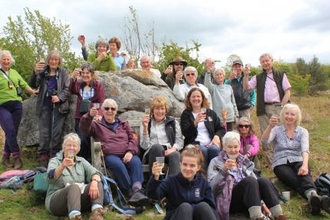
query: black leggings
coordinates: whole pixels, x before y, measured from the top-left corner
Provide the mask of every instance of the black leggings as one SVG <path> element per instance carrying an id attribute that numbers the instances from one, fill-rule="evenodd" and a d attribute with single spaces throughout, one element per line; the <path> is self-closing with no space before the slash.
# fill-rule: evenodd
<path id="1" fill-rule="evenodd" d="M 175 211 L 170 219 L 171 220 L 201 220 L 205 219 L 210 220 L 216 220 L 216 217 L 214 212 L 210 206 L 205 202 L 201 202 L 194 206 L 188 203 L 182 203 Z"/>

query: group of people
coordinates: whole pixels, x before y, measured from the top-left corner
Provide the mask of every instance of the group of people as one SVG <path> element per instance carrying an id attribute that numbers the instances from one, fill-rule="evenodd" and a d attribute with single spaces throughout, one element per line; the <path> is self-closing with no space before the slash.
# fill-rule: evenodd
<path id="1" fill-rule="evenodd" d="M 286 219 L 279 202 L 278 191 L 270 180 L 259 176 L 254 172 L 255 164 L 259 150 L 259 141 L 254 132 L 250 114 L 251 109 L 255 106 L 262 133 L 261 140 L 264 154 L 278 179 L 296 191 L 309 202 L 313 214 L 318 214 L 323 209 L 330 214 L 330 197 L 318 195 L 308 166 L 309 154 L 309 140 L 308 131 L 300 126 L 301 112 L 297 105 L 289 103 L 291 87 L 285 73 L 273 69 L 273 58 L 268 54 L 262 54 L 259 60 L 264 72 L 250 78 L 250 66 L 244 66 L 241 60 L 234 61 L 230 77 L 226 81 L 224 69 L 214 69 L 214 62 L 211 58 L 205 63 L 206 71 L 199 79 L 197 70 L 180 57 L 175 58 L 170 64 L 170 68 L 159 75 L 168 85 L 178 99 L 183 101 L 185 108 L 180 117 L 180 122 L 168 114 L 169 110 L 168 100 L 162 96 L 154 97 L 150 104 L 150 114 L 145 114 L 141 121 L 139 138 L 127 121 L 120 120 L 117 116 L 118 105 L 115 100 L 105 97 L 103 85 L 97 79 L 94 71 L 122 68 L 123 60 L 118 53 L 120 43 L 117 38 L 113 38 L 108 42 L 98 41 L 96 45 L 97 54 L 89 54 L 83 49 L 84 58 L 90 61 L 77 68 L 70 74 L 60 66 L 62 61 L 59 53 L 55 50 L 50 52 L 45 62 L 37 62 L 28 84 L 11 66 L 15 62 L 9 51 L 0 51 L 1 76 L 0 81 L 0 124 L 6 136 L 2 162 L 6 167 L 18 169 L 23 166 L 16 137 L 22 113 L 22 101 L 20 90 L 37 96 L 37 113 L 39 120 L 39 145 L 38 152 L 40 165 L 47 166 L 48 178 L 50 184 L 46 199 L 46 207 L 52 214 L 60 216 L 68 215 L 70 219 L 82 219 L 81 212 L 87 209 L 92 209 L 91 219 L 104 219 L 102 173 L 90 165 L 90 136 L 102 143 L 105 165 L 113 174 L 122 190 L 129 198 L 128 203 L 133 206 L 144 206 L 149 203 L 149 199 L 160 200 L 165 197 L 167 201 L 165 219 L 229 219 L 229 214 L 239 212 L 248 212 L 250 219 L 263 219 L 265 215 L 271 215 L 278 220 Z M 65 118 L 69 110 L 70 94 L 77 94 L 77 103 L 75 115 L 75 134 L 71 133 L 62 138 Z M 150 175 L 145 193 L 142 187 L 144 180 L 142 164 L 147 161 L 149 165 Z M 162 171 L 155 158 L 164 156 L 169 168 L 165 176 L 161 175 Z M 150 68 L 150 61 L 145 56 L 141 62 Z M 145 151 L 141 162 L 139 146 Z"/>

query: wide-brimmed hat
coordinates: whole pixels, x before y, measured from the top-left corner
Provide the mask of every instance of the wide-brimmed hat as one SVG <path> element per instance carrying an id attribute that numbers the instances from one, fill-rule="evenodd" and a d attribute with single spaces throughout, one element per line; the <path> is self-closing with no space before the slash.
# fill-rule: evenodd
<path id="1" fill-rule="evenodd" d="M 178 57 L 174 58 L 174 59 L 171 63 L 170 61 L 170 65 L 181 64 L 183 64 L 185 67 L 187 64 L 187 62 L 181 57 Z"/>
<path id="2" fill-rule="evenodd" d="M 237 64 L 243 65 L 242 61 L 240 60 L 234 60 L 232 64 L 232 66 L 236 65 Z"/>

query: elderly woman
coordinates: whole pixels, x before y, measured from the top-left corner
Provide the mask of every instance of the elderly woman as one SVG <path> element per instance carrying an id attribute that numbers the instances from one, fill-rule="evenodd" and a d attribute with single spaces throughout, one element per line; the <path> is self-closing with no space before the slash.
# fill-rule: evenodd
<path id="1" fill-rule="evenodd" d="M 184 146 L 191 144 L 198 144 L 205 158 L 205 166 L 206 168 L 212 158 L 216 157 L 219 154 L 221 146 L 221 138 L 226 132 L 219 118 L 215 112 L 209 108 L 209 103 L 204 94 L 202 90 L 198 87 L 193 87 L 188 93 L 185 101 L 185 105 L 186 109 L 182 112 L 181 117 L 180 124 L 183 136 L 185 137 L 184 142 Z M 201 111 L 205 109 L 205 112 Z"/>
<path id="2" fill-rule="evenodd" d="M 212 109 L 212 98 L 209 92 L 208 88 L 201 84 L 197 83 L 197 81 L 198 73 L 196 68 L 191 66 L 187 66 L 184 70 L 184 72 L 182 76 L 182 72 L 177 73 L 175 77 L 175 84 L 173 88 L 173 92 L 177 99 L 183 102 L 185 98 L 190 89 L 194 87 L 199 87 L 203 92 L 208 100 L 210 104 L 210 108 Z M 182 84 L 180 84 L 180 79 L 181 81 L 184 75 L 184 77 L 186 82 Z"/>
<path id="3" fill-rule="evenodd" d="M 249 212 L 250 219 L 255 220 L 260 220 L 264 219 L 262 208 L 261 199 L 269 207 L 272 215 L 276 220 L 285 220 L 286 218 L 283 214 L 282 209 L 279 203 L 278 193 L 271 182 L 268 178 L 257 178 L 253 172 L 254 166 L 253 162 L 239 153 L 240 145 L 240 136 L 238 133 L 231 131 L 232 132 L 227 132 L 223 138 L 223 149 L 217 158 L 213 158 L 208 168 L 208 179 L 213 190 L 216 201 L 217 211 L 219 219 L 229 219 L 229 213 L 245 212 Z"/>
<path id="4" fill-rule="evenodd" d="M 142 121 L 140 128 L 140 146 L 146 151 L 144 157 L 148 155 L 149 166 L 151 171 L 152 166 L 158 156 L 165 156 L 168 162 L 169 166 L 169 175 L 176 174 L 179 172 L 179 165 L 180 155 L 179 151 L 183 148 L 183 138 L 181 133 L 181 129 L 179 123 L 173 117 L 165 115 L 169 112 L 168 102 L 166 98 L 162 96 L 158 96 L 154 97 L 150 104 L 151 111 L 151 115 L 145 114 Z"/>
<path id="5" fill-rule="evenodd" d="M 69 133 L 64 138 L 62 149 L 56 156 L 49 161 L 48 170 L 47 168 L 49 186 L 45 202 L 46 208 L 51 214 L 58 216 L 69 216 L 70 219 L 81 220 L 81 212 L 86 210 L 91 209 L 92 213 L 91 219 L 102 220 L 105 213 L 103 206 L 103 187 L 101 179 L 102 178 L 102 174 L 82 157 L 76 156 L 80 149 L 80 140 L 78 135 L 74 133 Z"/>
<path id="6" fill-rule="evenodd" d="M 187 61 L 186 61 L 181 57 L 175 57 L 172 62 L 169 63 L 169 64 L 172 68 L 171 67 L 171 71 L 164 71 L 161 75 L 161 79 L 163 79 L 169 87 L 173 90 L 174 84 L 175 86 L 176 76 L 177 72 L 181 71 L 185 70 L 184 69 L 187 65 Z"/>
<path id="7" fill-rule="evenodd" d="M 111 71 L 116 71 L 116 65 L 113 59 L 107 52 L 109 50 L 109 46 L 108 42 L 102 39 L 99 39 L 96 43 L 95 48 L 97 52 L 89 54 L 87 60 L 88 62 L 92 63 L 95 68 L 96 71 L 108 72 Z"/>
<path id="8" fill-rule="evenodd" d="M 224 84 L 225 77 L 225 73 L 224 69 L 216 69 L 213 73 L 214 84 L 213 82 L 212 84 L 210 72 L 206 72 L 204 84 L 209 90 L 212 98 L 213 109 L 221 120 L 224 121 L 221 112 L 226 110 L 227 114 L 226 127 L 228 132 L 229 131 L 233 130 L 236 120 L 239 115 L 237 108 L 233 91 L 232 87 L 230 85 Z"/>
<path id="9" fill-rule="evenodd" d="M 94 69 L 93 65 L 89 63 L 83 63 L 80 68 L 77 68 L 72 72 L 71 77 L 70 85 L 69 89 L 71 93 L 77 95 L 77 99 L 75 117 L 75 131 L 79 136 L 81 140 L 81 149 L 78 155 L 83 157 L 89 161 L 91 160 L 90 138 L 83 133 L 79 127 L 80 118 L 81 118 L 83 114 L 87 113 L 92 105 L 99 109 L 102 104 L 104 100 L 105 95 L 104 88 L 101 82 L 98 81 Z M 101 113 L 101 110 L 98 111 Z"/>
<path id="10" fill-rule="evenodd" d="M 258 138 L 255 134 L 253 127 L 252 121 L 247 117 L 242 117 L 238 120 L 237 127 L 237 131 L 239 132 L 241 145 L 239 150 L 241 154 L 246 156 L 248 158 L 254 162 L 256 167 L 259 168 L 259 164 L 257 156 L 259 152 L 259 142 Z"/>
<path id="11" fill-rule="evenodd" d="M 5 143 L 2 158 L 2 164 L 7 168 L 12 168 L 17 169 L 21 168 L 23 164 L 20 158 L 20 149 L 17 142 L 17 135 L 19 126 L 22 116 L 22 98 L 20 94 L 22 90 L 30 94 L 35 94 L 35 92 L 26 82 L 17 71 L 11 68 L 11 65 L 15 63 L 15 62 L 9 50 L 0 51 L 0 67 L 1 65 L 0 74 L 0 125 L 3 130 L 5 134 Z M 10 156 L 12 157 L 13 161 L 10 161 Z"/>
<path id="12" fill-rule="evenodd" d="M 322 208 L 323 209 L 330 214 L 330 198 L 327 196 L 320 197 L 317 193 L 308 165 L 309 157 L 309 134 L 307 130 L 300 126 L 301 118 L 301 112 L 299 107 L 295 104 L 286 104 L 283 108 L 280 114 L 281 125 L 278 124 L 279 118 L 272 116 L 269 121 L 269 124 L 266 129 L 261 138 L 262 142 L 267 144 L 272 143 L 274 144 L 274 157 L 272 167 L 275 174 L 279 180 L 297 192 L 304 198 L 308 200 L 311 207 L 312 214 L 319 214 Z"/>
<path id="13" fill-rule="evenodd" d="M 39 120 L 39 146 L 38 150 L 39 160 L 39 166 L 47 166 L 49 158 L 53 157 L 60 150 L 63 137 L 64 124 L 66 117 L 69 112 L 69 103 L 70 93 L 69 88 L 70 82 L 70 78 L 66 70 L 60 67 L 62 62 L 61 54 L 55 50 L 51 50 L 45 62 L 38 62 L 36 65 L 29 82 L 30 86 L 39 90 L 36 106 L 36 113 Z"/>
<path id="14" fill-rule="evenodd" d="M 125 58 L 118 53 L 121 47 L 121 43 L 120 39 L 116 37 L 112 37 L 109 41 L 108 43 L 109 43 L 110 54 L 115 63 L 116 67 L 117 70 L 121 70 L 125 69 L 125 65 L 126 63 Z"/>
<path id="15" fill-rule="evenodd" d="M 106 98 L 101 107 L 103 116 L 102 116 L 101 120 L 92 120 L 98 116 L 98 110 L 93 106 L 90 111 L 83 116 L 80 121 L 80 127 L 86 134 L 94 137 L 96 141 L 100 141 L 102 144 L 102 150 L 105 157 L 105 165 L 114 175 L 122 191 L 127 193 L 130 198 L 128 202 L 133 206 L 146 206 L 149 202 L 148 198 L 141 192 L 143 180 L 143 175 L 142 164 L 138 155 L 138 137 L 130 126 L 127 121 L 122 121 L 116 117 L 118 106 L 115 100 Z"/>

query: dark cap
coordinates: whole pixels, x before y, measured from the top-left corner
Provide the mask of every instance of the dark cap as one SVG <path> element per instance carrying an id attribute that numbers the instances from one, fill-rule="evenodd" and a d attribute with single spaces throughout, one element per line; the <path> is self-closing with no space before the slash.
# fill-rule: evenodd
<path id="1" fill-rule="evenodd" d="M 182 57 L 178 57 L 174 58 L 174 59 L 171 63 L 170 61 L 170 65 L 181 64 L 183 64 L 184 67 L 185 65 L 186 67 L 187 63 Z"/>
<path id="2" fill-rule="evenodd" d="M 240 60 L 234 60 L 232 64 L 232 66 L 236 65 L 237 64 L 243 65 L 242 61 Z"/>

